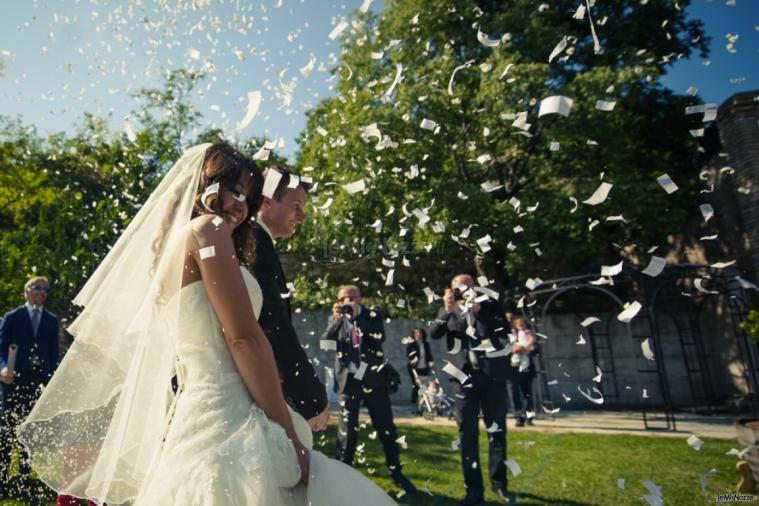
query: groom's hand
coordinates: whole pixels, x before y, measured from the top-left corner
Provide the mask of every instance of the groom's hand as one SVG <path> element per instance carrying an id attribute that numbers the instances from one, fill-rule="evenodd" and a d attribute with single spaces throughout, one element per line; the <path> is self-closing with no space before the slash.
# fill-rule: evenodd
<path id="1" fill-rule="evenodd" d="M 324 410 L 319 414 L 312 418 L 307 421 L 312 431 L 316 432 L 324 430 L 327 426 L 329 422 L 329 415 L 330 417 L 329 408 L 329 402 Z"/>

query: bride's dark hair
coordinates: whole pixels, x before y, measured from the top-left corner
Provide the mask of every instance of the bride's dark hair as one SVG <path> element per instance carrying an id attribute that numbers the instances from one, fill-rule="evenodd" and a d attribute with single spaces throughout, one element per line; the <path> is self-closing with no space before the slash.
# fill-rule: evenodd
<path id="1" fill-rule="evenodd" d="M 203 203 L 202 198 L 207 187 L 215 183 L 219 183 L 220 190 L 224 188 L 229 189 L 233 188 L 243 174 L 250 174 L 250 185 L 253 189 L 253 194 L 246 199 L 248 207 L 248 216 L 246 220 L 236 227 L 232 235 L 236 253 L 240 263 L 248 267 L 252 266 L 255 259 L 255 242 L 251 218 L 256 216 L 262 202 L 262 192 L 264 181 L 261 169 L 251 160 L 228 144 L 222 142 L 209 147 L 206 151 L 196 195 L 192 218 L 211 212 L 221 215 L 221 202 L 218 194 L 208 195 Z"/>

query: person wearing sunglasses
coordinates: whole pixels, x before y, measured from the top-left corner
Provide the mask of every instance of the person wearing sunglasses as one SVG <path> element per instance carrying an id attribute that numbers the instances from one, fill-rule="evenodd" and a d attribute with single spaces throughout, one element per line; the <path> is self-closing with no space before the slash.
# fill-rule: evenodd
<path id="1" fill-rule="evenodd" d="M 4 403 L 0 425 L 0 497 L 12 494 L 20 500 L 28 499 L 30 464 L 27 453 L 21 445 L 16 445 L 15 429 L 29 414 L 41 392 L 41 385 L 47 384 L 59 362 L 59 318 L 44 307 L 50 291 L 48 279 L 37 275 L 28 280 L 24 287 L 25 304 L 5 314 L 0 325 L 0 380 L 2 384 Z M 18 447 L 20 458 L 18 478 L 10 482 L 10 467 L 13 445 Z M 9 352 L 15 348 L 15 365 L 12 352 L 9 364 Z"/>

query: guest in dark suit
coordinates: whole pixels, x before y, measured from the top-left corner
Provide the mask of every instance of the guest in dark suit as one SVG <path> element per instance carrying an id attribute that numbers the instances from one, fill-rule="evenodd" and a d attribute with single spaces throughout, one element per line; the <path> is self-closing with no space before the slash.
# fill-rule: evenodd
<path id="1" fill-rule="evenodd" d="M 426 333 L 424 329 L 417 327 L 412 330 L 411 334 L 412 342 L 407 345 L 406 352 L 408 362 L 407 367 L 412 387 L 411 401 L 412 405 L 417 405 L 419 388 L 416 382 L 413 372 L 414 370 L 418 376 L 428 376 L 433 373 L 434 361 L 430 346 L 426 339 Z"/>
<path id="2" fill-rule="evenodd" d="M 256 241 L 256 258 L 252 273 L 260 284 L 263 294 L 263 304 L 258 322 L 271 343 L 281 378 L 284 395 L 289 405 L 308 420 L 311 429 L 316 431 L 325 429 L 329 420 L 329 406 L 324 384 L 320 381 L 299 340 L 292 323 L 292 315 L 289 297 L 290 290 L 275 247 L 275 239 L 291 237 L 305 218 L 306 196 L 310 186 L 289 170 L 279 167 L 271 167 L 266 171 L 263 200 L 254 225 L 254 233 Z M 266 195 L 268 186 L 270 194 Z"/>
<path id="3" fill-rule="evenodd" d="M 402 474 L 397 433 L 383 369 L 385 362 L 382 346 L 385 336 L 382 311 L 377 307 L 369 308 L 361 304 L 362 299 L 359 287 L 352 285 L 347 285 L 340 288 L 329 324 L 321 339 L 325 341 L 336 341 L 336 354 L 335 367 L 336 385 L 341 411 L 337 437 L 337 458 L 347 464 L 352 465 L 357 443 L 359 412 L 362 401 L 368 410 L 372 424 L 382 443 L 388 468 L 393 481 L 407 493 L 416 493 L 416 487 Z"/>
<path id="4" fill-rule="evenodd" d="M 29 414 L 40 394 L 40 387 L 48 383 L 59 363 L 58 318 L 44 307 L 49 291 L 49 283 L 46 277 L 37 276 L 30 279 L 24 286 L 25 304 L 5 314 L 0 325 L 0 379 L 2 383 L 4 402 L 0 432 L 0 495 L 10 493 L 9 472 L 12 451 L 16 441 L 15 433 L 18 426 Z M 22 446 L 18 445 L 20 457 L 18 491 L 17 496 L 22 499 L 29 500 L 29 475 L 31 471 L 29 457 Z M 15 366 L 11 369 L 8 363 L 8 356 L 11 345 L 15 345 L 17 350 Z"/>
<path id="5" fill-rule="evenodd" d="M 461 456 L 466 492 L 462 505 L 469 506 L 483 503 L 484 487 L 479 462 L 479 416 L 480 410 L 489 433 L 489 471 L 491 487 L 495 493 L 503 498 L 508 498 L 505 464 L 506 446 L 507 376 L 510 367 L 507 355 L 510 351 L 508 334 L 509 330 L 501 304 L 495 299 L 480 300 L 485 291 L 475 289 L 473 278 L 467 274 L 461 274 L 453 278 L 450 288 L 446 289 L 443 299 L 444 304 L 432 326 L 431 337 L 435 339 L 446 338 L 450 364 L 444 370 L 451 375 L 451 388 L 454 395 L 456 417 L 459 431 Z"/>

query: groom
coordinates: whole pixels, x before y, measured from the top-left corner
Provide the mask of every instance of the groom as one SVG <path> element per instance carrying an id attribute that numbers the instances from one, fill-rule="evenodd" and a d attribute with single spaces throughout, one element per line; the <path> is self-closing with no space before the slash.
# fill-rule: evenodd
<path id="1" fill-rule="evenodd" d="M 311 186 L 304 182 L 295 174 L 283 167 L 270 167 L 266 172 L 263 201 L 254 224 L 254 232 L 256 243 L 256 258 L 253 269 L 253 273 L 261 287 L 263 294 L 263 304 L 259 320 L 261 327 L 271 343 L 281 378 L 284 395 L 289 405 L 307 420 L 313 431 L 325 430 L 329 420 L 329 406 L 325 387 L 319 379 L 303 348 L 293 327 L 287 283 L 275 246 L 275 239 L 291 237 L 305 218 L 306 195 Z"/>

